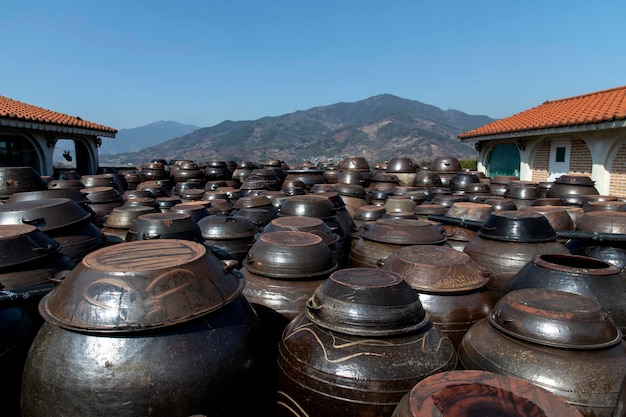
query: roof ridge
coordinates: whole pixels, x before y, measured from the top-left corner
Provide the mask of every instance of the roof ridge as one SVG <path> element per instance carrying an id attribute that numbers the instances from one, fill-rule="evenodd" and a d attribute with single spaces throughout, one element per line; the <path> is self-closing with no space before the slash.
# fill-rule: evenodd
<path id="1" fill-rule="evenodd" d="M 582 94 L 574 96 L 563 98 L 552 100 L 547 100 L 541 104 L 534 107 L 538 107 L 544 104 L 558 102 L 566 101 L 580 98 L 584 98 L 590 96 L 605 94 L 614 91 L 626 89 L 626 85 L 624 86 L 616 87 L 608 89 L 592 92 Z"/>

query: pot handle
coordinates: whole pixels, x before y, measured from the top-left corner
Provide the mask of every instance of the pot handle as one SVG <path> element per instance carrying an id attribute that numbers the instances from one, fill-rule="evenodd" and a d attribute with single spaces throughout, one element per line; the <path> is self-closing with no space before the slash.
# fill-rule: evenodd
<path id="1" fill-rule="evenodd" d="M 226 272 L 230 272 L 235 269 L 238 265 L 238 261 L 236 260 L 223 260 L 221 261 L 224 271 Z"/>
<path id="2" fill-rule="evenodd" d="M 43 247 L 36 247 L 32 248 L 33 251 L 38 253 L 43 252 L 52 252 L 56 247 L 56 246 L 52 244 L 48 244 Z"/>
<path id="3" fill-rule="evenodd" d="M 45 223 L 45 219 L 43 218 L 32 219 L 28 219 L 22 218 L 22 220 L 21 220 L 23 224 L 33 225 L 37 226 L 41 224 Z"/>
<path id="4" fill-rule="evenodd" d="M 322 309 L 322 306 L 316 304 L 314 298 L 312 297 L 306 301 L 306 306 L 307 310 L 314 311 L 318 311 Z"/>
<path id="5" fill-rule="evenodd" d="M 160 239 L 160 236 L 162 236 L 158 234 L 154 235 L 151 235 L 144 233 L 143 232 L 142 237 L 143 240 L 147 240 Z"/>

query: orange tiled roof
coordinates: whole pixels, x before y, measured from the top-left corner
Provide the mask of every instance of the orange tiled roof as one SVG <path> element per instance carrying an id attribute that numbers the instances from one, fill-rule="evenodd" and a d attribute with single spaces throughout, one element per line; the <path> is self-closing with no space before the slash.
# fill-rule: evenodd
<path id="1" fill-rule="evenodd" d="M 547 101 L 540 105 L 530 109 L 458 135 L 459 139 L 466 139 L 479 137 L 548 128 L 567 127 L 603 122 L 622 119 L 626 119 L 626 86 L 615 88 L 567 98 L 551 101 Z"/>
<path id="2" fill-rule="evenodd" d="M 17 101 L 0 95 L 0 118 L 57 125 L 78 128 L 101 131 L 116 134 L 117 130 L 113 128 L 87 121 L 80 118 L 56 112 L 39 107 Z"/>

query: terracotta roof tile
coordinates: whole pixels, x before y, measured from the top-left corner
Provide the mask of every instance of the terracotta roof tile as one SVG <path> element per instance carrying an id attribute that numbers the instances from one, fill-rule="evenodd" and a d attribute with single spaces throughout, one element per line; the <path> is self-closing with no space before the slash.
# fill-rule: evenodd
<path id="1" fill-rule="evenodd" d="M 603 122 L 615 120 L 626 119 L 626 86 L 615 88 L 567 98 L 551 101 L 547 101 L 540 105 L 506 118 L 501 119 L 478 128 L 463 133 L 457 136 L 462 139 L 524 131 L 548 128 L 566 127 Z"/>
<path id="2" fill-rule="evenodd" d="M 65 114 L 56 112 L 39 107 L 17 101 L 0 95 L 0 118 L 5 118 L 33 122 L 43 123 L 94 130 L 112 133 L 117 133 L 116 129 L 84 120 L 79 117 L 70 116 Z"/>

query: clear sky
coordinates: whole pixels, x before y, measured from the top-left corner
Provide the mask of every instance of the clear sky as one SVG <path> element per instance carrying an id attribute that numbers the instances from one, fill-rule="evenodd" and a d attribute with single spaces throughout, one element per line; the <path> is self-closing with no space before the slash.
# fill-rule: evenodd
<path id="1" fill-rule="evenodd" d="M 278 115 L 339 102 L 354 102 L 385 92 L 446 109 L 503 118 L 551 100 L 626 85 L 625 23 L 626 1 L 549 0 L 437 1 L 409 0 L 196 0 L 161 1 L 119 0 L 95 1 L 85 0 L 5 1 L 0 8 L 1 51 L 0 64 L 0 95 L 120 129 L 136 127 L 160 120 L 171 120 L 206 127 L 227 120 L 245 120 Z"/>

